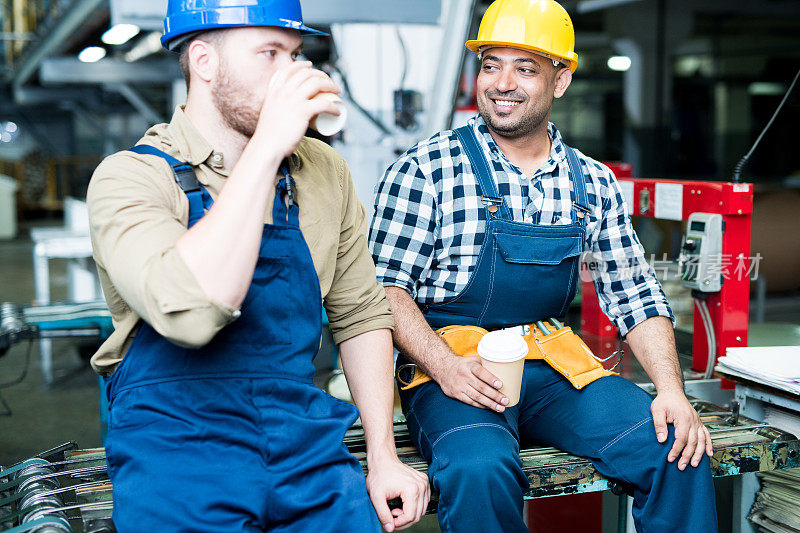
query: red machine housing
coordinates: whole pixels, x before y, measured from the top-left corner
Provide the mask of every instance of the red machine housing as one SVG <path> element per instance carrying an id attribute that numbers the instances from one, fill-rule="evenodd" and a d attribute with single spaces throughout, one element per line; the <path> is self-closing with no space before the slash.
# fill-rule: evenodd
<path id="1" fill-rule="evenodd" d="M 753 185 L 748 183 L 713 182 L 633 178 L 629 176 L 629 168 L 617 166 L 614 170 L 623 186 L 626 182 L 633 185 L 633 201 L 629 208 L 633 215 L 655 217 L 657 184 L 672 184 L 682 187 L 682 220 L 686 221 L 691 213 L 700 212 L 722 215 L 724 223 L 722 254 L 724 258 L 729 258 L 734 264 L 738 261 L 750 261 L 751 220 L 753 208 Z M 750 275 L 740 276 L 727 276 L 719 293 L 708 293 L 707 301 L 716 338 L 716 355 L 724 355 L 727 347 L 747 346 L 749 307 Z M 600 310 L 599 302 L 592 283 L 584 281 L 582 287 L 581 331 L 600 337 L 615 337 L 619 332 Z M 704 371 L 707 364 L 708 347 L 705 334 L 694 334 L 692 368 L 697 371 Z M 694 316 L 694 332 L 704 332 L 704 327 L 700 316 L 695 307 Z"/>

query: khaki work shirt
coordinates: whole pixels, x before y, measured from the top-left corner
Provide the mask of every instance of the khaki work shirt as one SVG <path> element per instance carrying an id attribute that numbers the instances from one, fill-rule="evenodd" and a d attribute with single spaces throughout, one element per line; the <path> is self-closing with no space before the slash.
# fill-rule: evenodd
<path id="1" fill-rule="evenodd" d="M 176 241 L 188 229 L 188 198 L 176 183 L 170 166 L 160 157 L 123 151 L 107 157 L 94 171 L 87 194 L 93 250 L 104 294 L 112 315 L 115 330 L 92 358 L 93 369 L 108 376 L 123 357 L 143 319 L 170 342 L 189 348 L 199 348 L 213 339 L 214 335 L 238 316 L 238 310 L 207 297 L 175 248 Z M 393 319 L 383 288 L 377 283 L 374 266 L 366 245 L 366 219 L 364 207 L 359 201 L 346 163 L 336 151 L 320 141 L 304 138 L 290 160 L 290 167 L 297 184 L 297 202 L 300 207 L 300 227 L 311 253 L 321 286 L 321 294 L 335 342 L 339 343 L 365 332 L 393 327 Z M 198 179 L 215 200 L 227 180 L 222 154 L 215 152 L 188 119 L 181 108 L 177 108 L 170 123 L 153 126 L 138 143 L 152 145 L 193 166 Z M 271 222 L 272 209 L 269 205 L 264 222 Z"/>

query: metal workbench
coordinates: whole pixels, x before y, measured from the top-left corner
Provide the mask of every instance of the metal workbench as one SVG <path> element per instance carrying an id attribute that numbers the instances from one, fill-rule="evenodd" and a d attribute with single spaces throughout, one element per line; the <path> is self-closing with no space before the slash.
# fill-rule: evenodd
<path id="1" fill-rule="evenodd" d="M 108 531 L 112 507 L 112 486 L 107 476 L 104 448 L 81 450 L 72 442 L 42 455 L 26 468 L 24 462 L 0 471 L 0 531 L 4 526 L 17 533 L 28 530 L 19 528 L 19 521 L 31 516 L 40 520 L 50 518 L 65 528 L 64 523 L 81 528 L 88 533 L 100 533 Z M 793 436 L 706 402 L 695 400 L 693 404 L 711 433 L 715 452 L 710 464 L 715 477 L 734 476 L 749 473 L 800 467 L 800 441 Z M 577 457 L 553 448 L 532 446 L 523 449 L 520 454 L 530 487 L 525 495 L 526 499 L 609 490 L 623 495 L 625 488 L 601 476 L 587 459 Z M 394 430 L 398 453 L 403 462 L 422 472 L 427 471 L 427 464 L 411 443 L 404 419 L 395 420 Z M 359 460 L 366 473 L 366 454 L 363 429 L 355 425 L 346 434 L 344 442 Z M 428 509 L 429 514 L 436 511 L 437 497 L 434 493 Z M 24 490 L 18 490 L 24 480 L 28 484 Z M 71 532 L 71 528 L 53 531 Z M 32 505 L 31 501 L 44 503 Z"/>

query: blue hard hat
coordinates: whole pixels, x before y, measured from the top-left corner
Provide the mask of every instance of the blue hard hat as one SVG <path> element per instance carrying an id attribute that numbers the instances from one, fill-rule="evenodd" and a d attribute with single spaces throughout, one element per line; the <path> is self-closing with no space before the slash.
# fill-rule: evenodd
<path id="1" fill-rule="evenodd" d="M 203 31 L 230 27 L 253 26 L 270 26 L 297 30 L 306 35 L 328 35 L 323 32 L 308 27 L 303 24 L 300 0 L 168 0 L 167 13 L 164 23 L 165 33 L 161 39 L 162 45 L 169 50 L 173 50 L 191 34 Z"/>

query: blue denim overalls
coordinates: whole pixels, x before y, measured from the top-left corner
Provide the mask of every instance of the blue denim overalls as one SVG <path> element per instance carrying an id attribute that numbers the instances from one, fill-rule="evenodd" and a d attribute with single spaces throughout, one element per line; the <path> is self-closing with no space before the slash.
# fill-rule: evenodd
<path id="1" fill-rule="evenodd" d="M 358 414 L 353 406 L 332 398 L 313 384 L 313 358 L 319 348 L 322 314 L 319 281 L 307 246 L 299 227 L 299 207 L 292 201 L 291 178 L 286 173 L 278 185 L 273 208 L 273 224 L 265 225 L 255 272 L 238 319 L 220 331 L 209 344 L 199 349 L 181 348 L 162 337 L 149 325 L 143 322 L 123 360 L 109 380 L 107 388 L 110 406 L 107 446 L 108 468 L 114 487 L 113 519 L 120 533 L 214 532 L 268 531 L 304 533 L 310 531 L 381 531 L 366 491 L 363 470 L 341 441 Z M 176 179 L 189 199 L 191 228 L 214 203 L 206 190 L 197 181 L 191 167 L 149 146 L 138 145 L 131 151 L 163 157 L 173 168 Z"/>
<path id="2" fill-rule="evenodd" d="M 523 494 L 529 487 L 518 455 L 521 442 L 553 446 L 590 459 L 600 473 L 634 488 L 634 521 L 639 532 L 716 532 L 713 485 L 707 456 L 696 469 L 689 466 L 682 472 L 665 460 L 675 438 L 672 426 L 667 444 L 658 444 L 650 411 L 651 396 L 620 376 L 603 377 L 579 391 L 541 360 L 526 361 L 520 403 L 502 413 L 476 408 L 446 396 L 435 381 L 400 393 L 412 438 L 430 465 L 429 474 L 434 488 L 439 491 L 439 522 L 444 533 L 495 532 L 511 533 L 528 531 L 522 517 Z M 565 148 L 573 186 L 573 213 L 570 225 L 547 225 L 516 222 L 500 195 L 488 162 L 470 126 L 454 130 L 468 158 L 483 196 L 486 216 L 485 237 L 476 266 L 464 291 L 439 304 L 419 306 L 433 329 L 453 324 L 477 325 L 488 329 L 512 326 L 564 315 L 575 294 L 589 208 L 583 171 L 575 151 Z M 402 355 L 397 365 L 408 362 Z"/>

